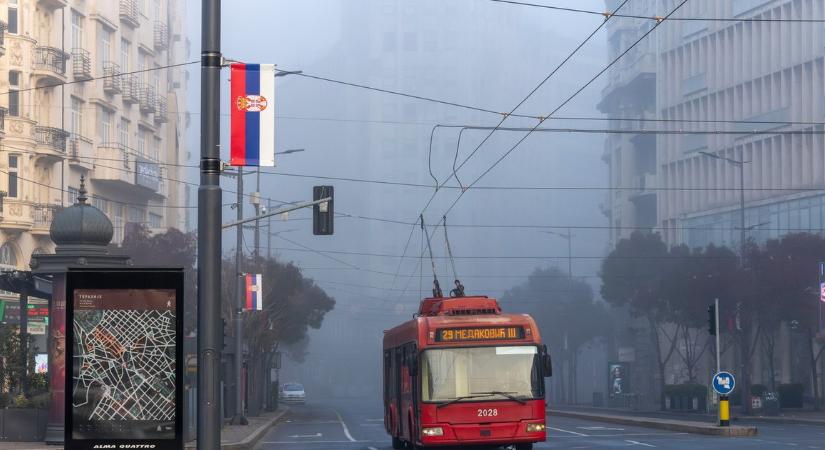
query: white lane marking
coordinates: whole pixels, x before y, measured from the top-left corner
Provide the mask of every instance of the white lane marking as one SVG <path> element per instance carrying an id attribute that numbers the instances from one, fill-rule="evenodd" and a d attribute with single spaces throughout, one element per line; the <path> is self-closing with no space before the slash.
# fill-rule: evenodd
<path id="1" fill-rule="evenodd" d="M 362 427 L 377 427 L 382 426 L 382 424 L 374 423 L 363 423 L 359 425 Z"/>
<path id="2" fill-rule="evenodd" d="M 573 431 L 556 428 L 547 426 L 546 429 L 557 431 L 571 434 L 582 437 L 587 437 L 588 435 L 586 434 Z"/>
<path id="3" fill-rule="evenodd" d="M 580 436 L 572 435 L 559 435 L 553 436 L 554 439 L 590 437 L 591 438 L 618 437 L 652 437 L 667 436 L 686 435 L 689 433 L 683 432 L 677 433 L 622 433 L 600 434 L 586 435 Z"/>
<path id="4" fill-rule="evenodd" d="M 313 438 L 322 437 L 322 433 L 314 433 L 316 434 L 308 435 L 292 435 L 288 436 L 289 438 L 296 439 L 309 438 Z"/>
<path id="5" fill-rule="evenodd" d="M 607 427 L 597 426 L 589 426 L 587 427 L 576 427 L 576 428 L 589 431 L 623 431 L 626 429 L 620 428 Z"/>
<path id="6" fill-rule="evenodd" d="M 263 441 L 260 443 L 267 444 L 300 444 L 304 445 L 319 444 L 347 444 L 353 442 L 346 440 L 321 440 L 317 441 Z M 358 442 L 372 442 L 370 441 L 355 441 Z"/>
<path id="7" fill-rule="evenodd" d="M 375 447 L 370 446 L 366 448 L 368 448 L 368 450 L 379 450 Z"/>
<path id="8" fill-rule="evenodd" d="M 644 443 L 632 440 L 626 440 L 626 442 L 627 442 L 634 445 L 639 445 L 649 447 L 656 447 L 655 445 Z"/>
<path id="9" fill-rule="evenodd" d="M 382 418 L 378 418 L 380 419 L 366 419 L 367 422 L 382 422 L 385 420 Z"/>
<path id="10" fill-rule="evenodd" d="M 358 442 L 352 436 L 347 426 L 340 415 L 337 410 L 333 410 L 337 416 L 342 427 L 345 435 L 350 442 Z"/>

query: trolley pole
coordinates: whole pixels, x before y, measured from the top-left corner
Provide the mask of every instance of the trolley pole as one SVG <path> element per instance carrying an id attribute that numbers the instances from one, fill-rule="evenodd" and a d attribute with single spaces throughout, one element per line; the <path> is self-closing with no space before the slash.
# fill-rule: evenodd
<path id="1" fill-rule="evenodd" d="M 221 421 L 219 370 L 222 334 L 220 300 L 221 284 L 221 211 L 222 191 L 220 185 L 221 164 L 219 151 L 220 135 L 219 117 L 220 109 L 220 77 L 222 57 L 220 48 L 221 10 L 221 0 L 202 0 L 201 111 L 200 185 L 198 192 L 198 320 L 197 335 L 198 357 L 198 374 L 197 441 L 199 450 L 219 450 Z"/>
<path id="2" fill-rule="evenodd" d="M 244 413 L 242 384 L 243 372 L 243 319 L 245 299 L 245 286 L 242 269 L 243 249 L 243 225 L 237 227 L 236 237 L 235 268 L 237 303 L 236 313 L 234 319 L 235 334 L 234 339 L 235 356 L 234 360 L 235 396 L 235 413 L 232 419 L 232 425 L 244 425 L 248 423 Z M 243 220 L 244 184 L 243 186 L 244 166 L 239 166 L 236 173 L 237 179 L 237 195 L 236 214 L 237 220 Z"/>

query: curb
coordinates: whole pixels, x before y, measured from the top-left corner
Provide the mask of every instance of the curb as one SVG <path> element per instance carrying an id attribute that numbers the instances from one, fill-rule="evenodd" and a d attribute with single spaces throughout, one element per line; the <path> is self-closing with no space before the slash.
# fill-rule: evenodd
<path id="1" fill-rule="evenodd" d="M 581 419 L 658 429 L 696 434 L 724 436 L 755 436 L 758 429 L 754 426 L 741 426 L 719 427 L 715 425 L 702 423 L 696 423 L 666 419 L 651 418 L 629 417 L 601 414 L 594 414 L 578 412 L 554 410 L 549 410 L 548 414 L 552 416 L 564 417 Z"/>
<path id="2" fill-rule="evenodd" d="M 734 417 L 731 420 L 740 421 L 758 422 L 768 424 L 791 424 L 817 426 L 825 426 L 825 420 L 810 419 L 790 417 L 776 417 L 754 416 L 740 416 Z"/>
<path id="3" fill-rule="evenodd" d="M 220 450 L 251 450 L 258 442 L 275 424 L 285 413 L 289 411 L 289 407 L 285 407 L 280 410 L 268 421 L 249 434 L 246 438 L 239 442 L 227 443 L 221 443 Z M 185 449 L 196 449 L 196 444 L 195 440 L 185 444 Z"/>

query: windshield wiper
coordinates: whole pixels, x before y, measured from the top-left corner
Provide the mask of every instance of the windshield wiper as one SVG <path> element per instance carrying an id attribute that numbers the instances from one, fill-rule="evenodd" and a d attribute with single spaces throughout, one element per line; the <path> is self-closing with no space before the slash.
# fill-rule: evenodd
<path id="1" fill-rule="evenodd" d="M 477 392 L 471 393 L 480 396 L 498 395 L 506 397 L 511 400 L 515 401 L 523 405 L 527 403 L 523 398 L 520 398 L 513 395 L 516 392 L 492 391 L 486 392 Z"/>
<path id="2" fill-rule="evenodd" d="M 488 396 L 486 395 L 464 395 L 466 396 L 461 396 L 442 402 L 437 404 L 437 408 L 440 408 L 457 402 L 465 399 L 483 397 Z"/>

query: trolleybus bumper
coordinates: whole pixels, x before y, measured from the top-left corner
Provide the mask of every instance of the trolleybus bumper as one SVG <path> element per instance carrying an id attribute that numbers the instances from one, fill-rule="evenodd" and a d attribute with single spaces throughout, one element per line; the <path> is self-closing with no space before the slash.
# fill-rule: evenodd
<path id="1" fill-rule="evenodd" d="M 457 424 L 453 425 L 445 423 L 422 425 L 420 441 L 423 446 L 437 446 L 475 444 L 494 444 L 504 445 L 508 444 L 544 442 L 546 438 L 546 432 L 543 421 L 530 420 L 532 421 L 490 423 L 486 424 Z M 531 430 L 540 429 L 540 431 L 528 431 L 528 424 L 531 425 Z"/>

